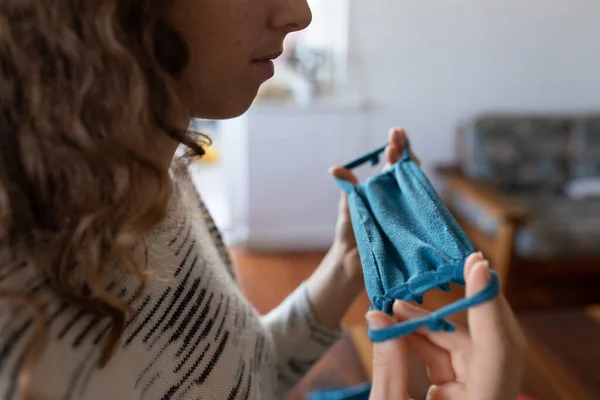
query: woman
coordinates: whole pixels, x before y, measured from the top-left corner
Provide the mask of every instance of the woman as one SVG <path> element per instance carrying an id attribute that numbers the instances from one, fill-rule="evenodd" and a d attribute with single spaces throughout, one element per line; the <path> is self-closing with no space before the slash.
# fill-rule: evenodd
<path id="1" fill-rule="evenodd" d="M 185 158 L 174 159 L 175 150 L 183 143 L 194 154 L 202 154 L 203 137 L 186 132 L 191 117 L 218 119 L 236 117 L 248 109 L 260 85 L 274 73 L 271 60 L 281 53 L 284 36 L 307 27 L 312 17 L 305 0 L 138 0 L 54 1 L 0 0 L 0 305 L 0 389 L 2 398 L 80 399 L 277 399 L 282 397 L 338 338 L 340 318 L 362 287 L 361 270 L 343 200 L 334 244 L 315 273 L 270 314 L 260 317 L 241 295 L 220 237 L 186 173 Z M 391 136 L 387 162 L 394 163 L 405 141 L 402 131 Z M 347 172 L 337 167 L 332 173 L 350 178 Z M 378 399 L 388 398 L 382 381 Z M 473 379 L 495 379 L 474 374 Z"/>

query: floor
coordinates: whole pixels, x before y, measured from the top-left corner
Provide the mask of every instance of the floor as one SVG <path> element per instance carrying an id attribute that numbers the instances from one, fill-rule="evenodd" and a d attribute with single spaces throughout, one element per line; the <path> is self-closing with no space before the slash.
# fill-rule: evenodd
<path id="1" fill-rule="evenodd" d="M 528 368 L 523 387 L 526 392 L 535 396 L 536 400 L 583 400 L 600 398 L 600 376 L 600 372 L 596 367 L 600 362 L 600 349 L 597 345 L 597 338 L 600 333 L 600 308 L 595 308 L 593 314 L 582 312 L 573 312 L 524 315 L 519 317 L 535 351 L 534 356 L 528 360 Z M 235 249 L 231 249 L 240 283 L 249 300 L 261 313 L 265 313 L 277 305 L 300 283 L 308 277 L 324 256 L 322 252 L 268 254 L 254 254 Z M 363 292 L 356 300 L 343 320 L 343 325 L 352 331 L 364 323 L 364 316 L 369 306 L 369 300 Z M 435 309 L 465 294 L 460 287 L 454 287 L 451 292 L 432 291 L 424 297 L 426 308 Z M 428 384 L 424 369 L 416 362 L 412 372 L 414 392 L 423 393 Z M 353 371 L 331 377 L 334 381 L 356 383 L 369 378 L 369 371 Z M 341 344 L 337 352 L 348 359 L 364 359 L 365 352 L 355 346 L 356 352 L 347 349 L 353 347 Z M 323 368 L 335 368 L 335 362 L 339 363 L 339 358 L 326 362 Z M 303 399 L 301 391 L 291 395 L 291 399 Z M 316 383 L 310 379 L 302 390 Z M 464 321 L 465 314 L 455 317 Z"/>
<path id="2" fill-rule="evenodd" d="M 323 252 L 269 254 L 251 254 L 233 249 L 232 254 L 241 285 L 246 295 L 260 313 L 266 313 L 277 305 L 304 280 L 309 277 L 312 272 L 324 256 Z M 362 293 L 355 302 L 344 319 L 344 325 L 354 325 L 364 321 L 364 316 L 368 309 L 369 303 L 366 293 Z"/>

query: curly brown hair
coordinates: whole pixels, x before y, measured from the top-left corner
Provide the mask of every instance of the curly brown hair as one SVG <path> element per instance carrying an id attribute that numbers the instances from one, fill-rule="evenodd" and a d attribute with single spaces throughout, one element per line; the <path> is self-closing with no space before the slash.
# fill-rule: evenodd
<path id="1" fill-rule="evenodd" d="M 106 345 L 103 362 L 107 360 L 123 329 L 128 305 L 109 295 L 103 278 L 113 260 L 127 272 L 144 278 L 146 266 L 133 262 L 132 249 L 148 231 L 164 218 L 173 188 L 168 168 L 161 164 L 160 136 L 184 144 L 195 154 L 203 154 L 202 146 L 209 140 L 187 131 L 189 119 L 182 99 L 176 94 L 176 79 L 185 68 L 188 58 L 186 42 L 164 18 L 168 12 L 166 0 L 105 0 L 87 1 L 65 0 L 0 0 L 0 253 L 10 252 L 11 259 L 26 259 L 47 277 L 54 291 L 64 299 L 112 319 L 112 332 Z M 41 248 L 60 249 L 49 257 Z M 12 292 L 2 292 L 5 297 L 20 298 Z"/>

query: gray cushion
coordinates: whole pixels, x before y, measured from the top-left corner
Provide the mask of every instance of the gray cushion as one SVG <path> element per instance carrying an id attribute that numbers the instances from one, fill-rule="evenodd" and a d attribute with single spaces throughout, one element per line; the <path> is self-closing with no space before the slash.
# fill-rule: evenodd
<path id="1" fill-rule="evenodd" d="M 528 207 L 530 214 L 530 219 L 517 233 L 515 247 L 516 254 L 523 258 L 539 258 L 543 259 L 567 257 L 581 257 L 600 256 L 600 198 L 591 198 L 575 200 L 560 196 L 540 195 L 536 196 L 523 195 L 511 197 L 515 201 Z M 450 200 L 450 205 L 457 216 L 473 225 L 488 235 L 493 236 L 497 233 L 498 223 L 477 204 L 464 197 L 459 193 L 455 193 Z"/>
<path id="2" fill-rule="evenodd" d="M 528 258 L 571 257 L 600 256 L 600 198 L 575 200 L 562 197 L 534 197 L 517 199 L 524 204 L 527 204 L 532 215 L 531 221 L 518 232 L 516 242 L 516 251 L 521 257 Z"/>
<path id="3" fill-rule="evenodd" d="M 578 119 L 574 125 L 574 129 L 570 151 L 571 155 L 571 161 L 570 174 L 573 179 L 587 178 L 600 176 L 600 116 Z"/>
<path id="4" fill-rule="evenodd" d="M 476 118 L 465 125 L 464 150 L 461 159 L 466 175 L 473 179 L 491 184 L 506 192 L 529 190 L 529 191 L 558 193 L 569 177 L 569 156 L 568 152 L 573 120 L 566 118 L 533 117 L 511 116 L 485 116 Z"/>

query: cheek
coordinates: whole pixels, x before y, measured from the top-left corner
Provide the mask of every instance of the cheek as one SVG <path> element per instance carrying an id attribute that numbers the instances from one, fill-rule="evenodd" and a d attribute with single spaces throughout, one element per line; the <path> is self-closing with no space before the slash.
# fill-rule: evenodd
<path id="1" fill-rule="evenodd" d="M 234 84 L 243 78 L 244 71 L 249 65 L 249 57 L 243 40 L 233 35 L 231 31 L 222 31 L 212 30 L 209 25 L 202 27 L 195 27 L 188 30 L 186 36 L 189 48 L 189 62 L 184 74 L 184 79 L 197 90 L 205 90 L 215 84 L 221 86 Z"/>
<path id="2" fill-rule="evenodd" d="M 244 52 L 245 48 L 244 41 L 251 33 L 245 27 L 248 23 L 247 6 L 250 0 L 178 0 L 172 11 L 172 19 L 177 29 L 181 32 L 189 46 L 190 58 L 189 68 L 193 75 L 200 73 L 212 75 L 213 80 L 227 71 L 233 72 L 240 59 L 245 57 Z"/>
<path id="3" fill-rule="evenodd" d="M 226 97 L 230 98 L 237 92 L 244 91 L 245 86 L 251 81 L 250 56 L 243 40 L 226 34 L 217 36 L 213 33 L 206 33 L 204 37 L 199 37 L 190 44 L 190 60 L 184 74 L 186 83 L 194 92 L 194 97 L 212 98 L 222 100 Z"/>
<path id="4" fill-rule="evenodd" d="M 232 41 L 228 48 L 216 48 L 212 44 L 196 43 L 195 51 L 190 56 L 190 61 L 182 77 L 180 82 L 184 97 L 186 102 L 197 118 L 229 118 L 238 114 L 246 109 L 255 97 L 258 86 L 253 78 L 249 63 L 240 55 L 243 44 L 238 41 Z"/>
<path id="5" fill-rule="evenodd" d="M 247 97 L 252 101 L 258 86 L 253 83 L 250 61 L 256 46 L 260 41 L 258 24 L 249 24 L 255 20 L 243 4 L 246 0 L 236 0 L 237 5 L 228 4 L 229 0 L 179 0 L 188 3 L 187 7 L 178 7 L 172 15 L 175 27 L 184 37 L 189 47 L 189 63 L 180 78 L 180 88 L 186 101 L 196 114 L 212 113 L 216 110 L 223 110 L 238 103 L 247 103 Z"/>

